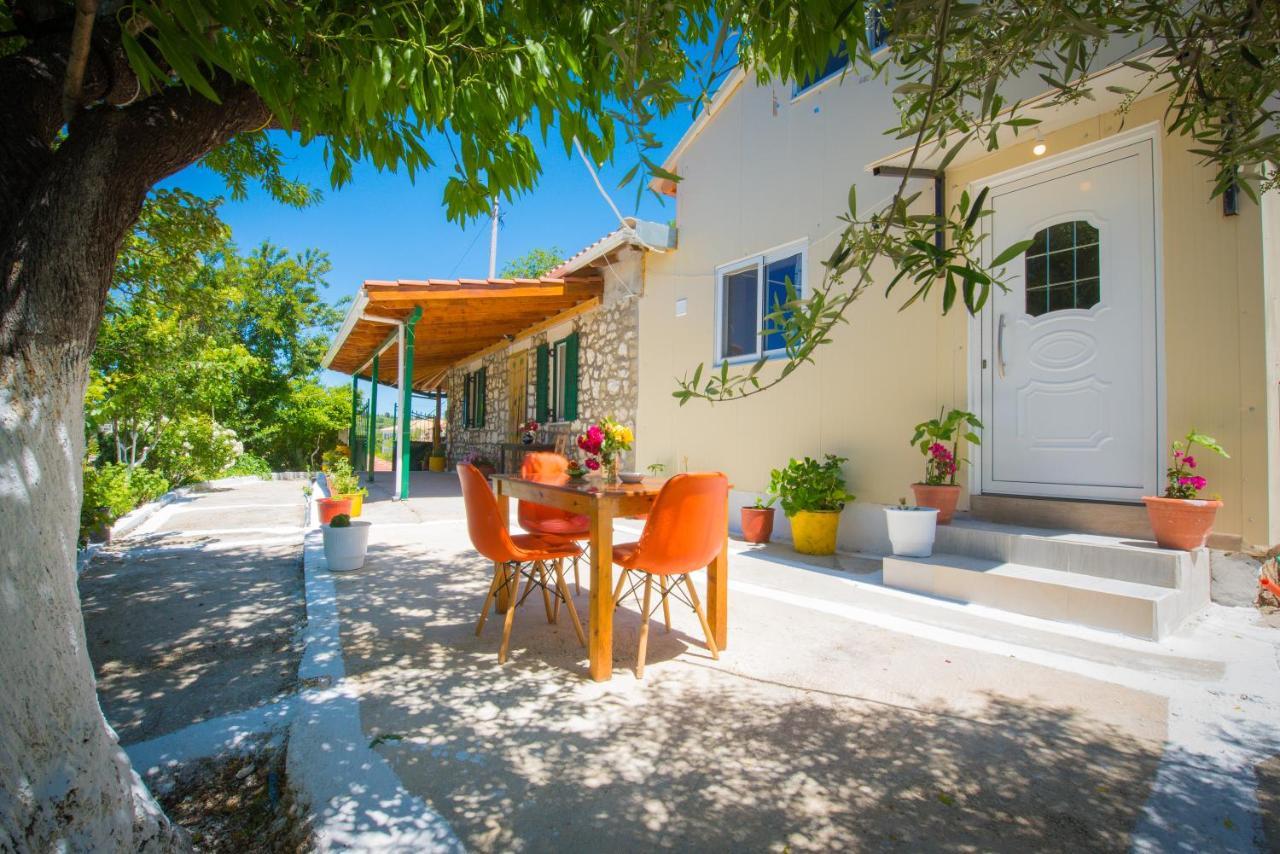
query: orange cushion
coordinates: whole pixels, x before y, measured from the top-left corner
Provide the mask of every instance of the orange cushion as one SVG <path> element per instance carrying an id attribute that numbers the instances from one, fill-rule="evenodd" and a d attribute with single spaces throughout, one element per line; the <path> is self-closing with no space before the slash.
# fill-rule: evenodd
<path id="1" fill-rule="evenodd" d="M 589 517 L 571 515 L 564 516 L 521 519 L 521 526 L 532 533 L 543 534 L 565 537 L 589 536 L 590 530 Z"/>

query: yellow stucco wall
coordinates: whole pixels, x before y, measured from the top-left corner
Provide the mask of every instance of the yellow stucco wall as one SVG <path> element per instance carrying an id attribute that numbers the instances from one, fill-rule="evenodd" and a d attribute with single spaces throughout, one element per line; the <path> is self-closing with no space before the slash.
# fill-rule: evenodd
<path id="1" fill-rule="evenodd" d="M 967 372 L 968 319 L 961 311 L 943 318 L 937 300 L 899 312 L 900 298 L 875 289 L 859 300 L 817 358 L 779 386 L 754 398 L 713 406 L 694 401 L 681 408 L 671 394 L 679 378 L 713 357 L 715 267 L 797 239 L 809 239 L 807 288 L 818 283 L 853 182 L 864 208 L 890 197 L 895 181 L 870 175 L 864 166 L 902 147 L 877 131 L 894 123 L 892 103 L 881 85 L 849 80 L 793 100 L 785 86 L 760 86 L 750 79 L 687 149 L 679 165 L 678 250 L 649 257 L 640 311 L 641 348 L 638 461 L 726 471 L 735 485 L 735 504 L 765 489 L 770 469 L 792 456 L 834 453 L 851 458 L 845 470 L 859 501 L 842 518 L 841 548 L 877 551 L 887 545 L 877 504 L 894 503 L 922 473 L 920 455 L 908 445 L 912 426 L 946 406 L 969 407 Z M 1226 503 L 1217 529 L 1256 544 L 1280 539 L 1268 511 L 1277 488 L 1275 457 L 1275 335 L 1267 336 L 1268 310 L 1275 327 L 1274 291 L 1264 292 L 1262 222 L 1258 207 L 1245 200 L 1239 217 L 1223 218 L 1220 200 L 1209 200 L 1209 176 L 1179 138 L 1165 138 L 1161 148 L 1168 425 L 1173 435 L 1193 425 L 1219 437 L 1233 453 L 1233 460 L 1208 462 L 1204 472 Z M 949 196 L 972 181 L 1034 160 L 1028 141 L 949 172 Z M 1045 137 L 1052 154 L 1095 141 L 1123 129 L 1115 115 L 1085 121 Z M 1159 104 L 1152 101 L 1137 105 L 1124 122 L 1128 129 L 1160 117 Z M 676 317 L 676 300 L 687 299 L 687 315 Z M 917 182 L 930 203 L 929 185 Z"/>

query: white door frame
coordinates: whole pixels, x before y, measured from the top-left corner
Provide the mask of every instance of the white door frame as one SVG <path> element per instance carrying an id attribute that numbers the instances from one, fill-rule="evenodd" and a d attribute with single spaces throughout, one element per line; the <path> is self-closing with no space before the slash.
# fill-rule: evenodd
<path id="1" fill-rule="evenodd" d="M 993 188 L 1122 148 L 1144 140 L 1151 141 L 1153 190 L 1154 268 L 1154 330 L 1156 393 L 1156 434 L 1155 485 L 1163 483 L 1163 462 L 1167 444 L 1167 409 L 1165 363 L 1165 326 L 1163 272 L 1163 214 L 1162 191 L 1163 175 L 1161 149 L 1162 129 L 1159 122 L 1151 122 L 1093 143 L 1087 144 L 970 182 L 966 187 L 971 199 L 983 186 Z M 980 414 L 983 410 L 984 374 L 982 363 L 984 350 L 984 314 L 980 312 L 968 318 L 968 376 L 967 389 L 969 411 Z M 982 445 L 968 448 L 969 466 L 969 495 L 983 495 L 984 449 Z M 1114 499 L 1067 499 L 1109 501 L 1115 503 Z M 984 241 L 984 257 L 987 251 L 987 241 Z M 1034 500 L 1036 496 L 1017 496 Z"/>

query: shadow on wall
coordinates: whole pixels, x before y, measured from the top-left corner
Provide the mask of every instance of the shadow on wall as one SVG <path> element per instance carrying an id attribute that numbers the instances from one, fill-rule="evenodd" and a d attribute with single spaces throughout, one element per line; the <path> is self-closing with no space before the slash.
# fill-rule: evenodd
<path id="1" fill-rule="evenodd" d="M 479 639 L 472 630 L 492 567 L 471 555 L 416 544 L 371 546 L 369 570 L 339 580 L 347 671 L 361 686 L 363 724 L 410 789 L 429 800 L 470 848 L 632 849 L 655 845 L 677 849 L 868 848 L 955 850 L 1126 850 L 1159 760 L 1159 746 L 1061 708 L 985 694 L 981 710 L 959 715 L 941 703 L 914 709 L 859 697 L 857 685 L 840 685 L 839 675 L 801 671 L 824 690 L 731 672 L 732 662 L 712 666 L 693 621 L 682 615 L 671 635 L 653 626 L 645 683 L 631 681 L 639 618 L 633 606 L 618 610 L 615 622 L 615 681 L 606 687 L 587 682 L 585 656 L 566 619 L 548 627 L 536 595 L 517 614 L 509 664 L 495 664 L 500 627 L 492 619 Z M 1177 794 L 1189 804 L 1214 796 L 1202 780 Z M 585 618 L 586 590 L 577 605 Z"/>

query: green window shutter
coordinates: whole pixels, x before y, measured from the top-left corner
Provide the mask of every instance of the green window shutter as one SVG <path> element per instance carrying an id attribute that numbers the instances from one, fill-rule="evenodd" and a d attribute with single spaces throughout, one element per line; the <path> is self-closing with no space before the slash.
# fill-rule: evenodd
<path id="1" fill-rule="evenodd" d="M 548 408 L 549 400 L 550 358 L 549 345 L 544 343 L 537 348 L 536 355 L 536 381 L 535 386 L 536 412 L 535 420 L 544 424 L 548 420 L 549 412 Z"/>
<path id="2" fill-rule="evenodd" d="M 462 425 L 464 429 L 471 425 L 471 374 L 462 377 Z"/>
<path id="3" fill-rule="evenodd" d="M 565 360 L 564 379 L 565 383 L 564 400 L 564 412 L 560 420 L 573 421 L 578 418 L 578 394 L 579 332 L 574 332 L 565 339 Z"/>
<path id="4" fill-rule="evenodd" d="M 477 373 L 477 399 L 476 422 L 475 426 L 482 428 L 485 426 L 486 416 L 487 376 L 487 368 L 483 367 Z"/>

